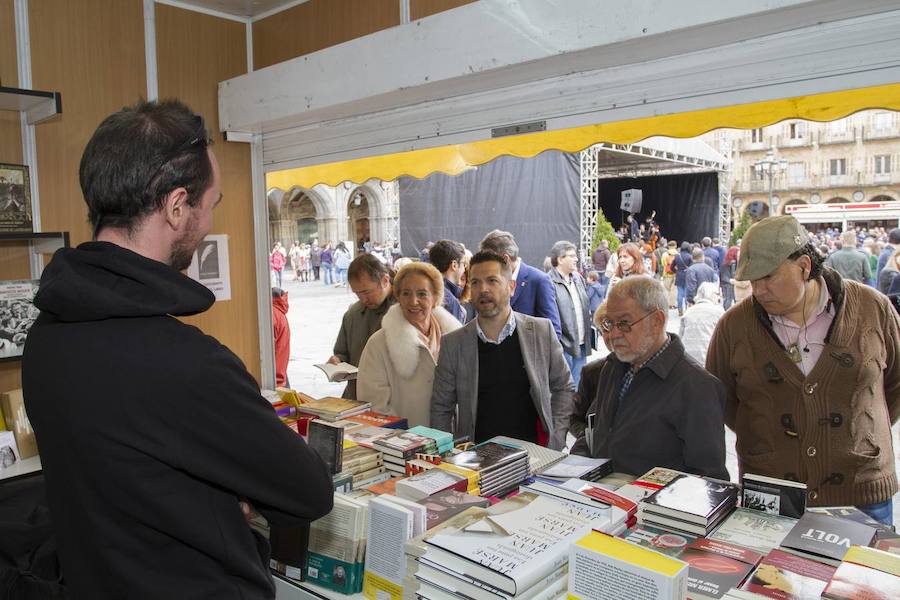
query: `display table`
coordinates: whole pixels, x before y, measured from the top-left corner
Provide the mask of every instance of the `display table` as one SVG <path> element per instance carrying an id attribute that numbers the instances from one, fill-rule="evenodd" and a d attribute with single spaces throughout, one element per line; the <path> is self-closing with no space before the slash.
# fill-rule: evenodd
<path id="1" fill-rule="evenodd" d="M 41 472 L 42 466 L 40 456 L 36 456 L 29 458 L 20 460 L 8 467 L 0 469 L 0 482 L 21 478 L 33 474 Z"/>
<path id="2" fill-rule="evenodd" d="M 347 595 L 334 591 L 306 582 L 297 582 L 291 581 L 273 573 L 276 589 L 276 600 L 362 600 L 366 599 L 364 595 L 360 594 Z"/>

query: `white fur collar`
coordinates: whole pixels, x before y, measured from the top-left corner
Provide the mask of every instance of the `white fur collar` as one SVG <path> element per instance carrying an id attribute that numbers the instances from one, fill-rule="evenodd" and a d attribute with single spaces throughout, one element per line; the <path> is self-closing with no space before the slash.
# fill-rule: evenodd
<path id="1" fill-rule="evenodd" d="M 418 364 L 420 348 L 427 349 L 421 340 L 415 327 L 409 323 L 403 315 L 402 310 L 399 304 L 393 304 L 382 319 L 382 329 L 386 338 L 387 346 L 391 361 L 396 371 L 402 378 L 407 379 L 413 375 Z M 436 307 L 433 313 L 439 324 L 444 335 L 461 327 L 460 323 L 448 312 L 442 307 Z"/>

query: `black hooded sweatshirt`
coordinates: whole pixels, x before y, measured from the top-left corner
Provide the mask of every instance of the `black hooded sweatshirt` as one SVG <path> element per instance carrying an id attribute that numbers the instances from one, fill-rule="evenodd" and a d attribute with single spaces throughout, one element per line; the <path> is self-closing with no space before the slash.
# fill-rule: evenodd
<path id="1" fill-rule="evenodd" d="M 251 599 L 275 597 L 268 565 L 268 546 L 253 534 L 240 509 L 239 499 L 246 499 L 272 522 L 290 526 L 321 517 L 332 509 L 333 485 L 324 463 L 297 435 L 281 423 L 240 360 L 217 340 L 174 318 L 206 311 L 215 301 L 211 291 L 166 265 L 109 243 L 93 242 L 57 252 L 43 274 L 35 304 L 42 312 L 28 335 L 23 358 L 23 386 L 27 411 L 37 436 L 65 582 L 75 599 Z"/>

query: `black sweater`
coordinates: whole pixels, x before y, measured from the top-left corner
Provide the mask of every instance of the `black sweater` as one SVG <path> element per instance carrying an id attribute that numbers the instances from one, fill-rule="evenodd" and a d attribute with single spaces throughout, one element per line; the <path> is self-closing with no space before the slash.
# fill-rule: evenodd
<path id="1" fill-rule="evenodd" d="M 244 497 L 273 522 L 292 525 L 323 516 L 332 508 L 332 482 L 323 463 L 298 435 L 282 425 L 239 359 L 217 340 L 173 317 L 204 312 L 215 299 L 205 287 L 163 264 L 109 243 L 94 242 L 58 251 L 44 272 L 35 304 L 42 312 L 29 334 L 23 356 L 23 385 L 27 410 L 37 436 L 65 580 L 73 597 L 94 600 L 110 598 L 273 598 L 274 588 L 268 568 L 268 547 L 252 533 L 238 506 Z"/>

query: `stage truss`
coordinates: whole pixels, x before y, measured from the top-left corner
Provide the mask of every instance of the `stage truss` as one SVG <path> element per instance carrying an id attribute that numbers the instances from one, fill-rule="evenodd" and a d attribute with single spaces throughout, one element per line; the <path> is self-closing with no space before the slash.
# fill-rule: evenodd
<path id="1" fill-rule="evenodd" d="M 579 251 L 583 261 L 589 258 L 599 210 L 598 188 L 600 179 L 628 176 L 636 177 L 706 172 L 716 172 L 718 176 L 718 237 L 725 243 L 730 235 L 731 162 L 700 140 L 680 140 L 668 138 L 651 138 L 636 144 L 620 144 L 600 143 L 580 152 L 580 234 Z"/>

